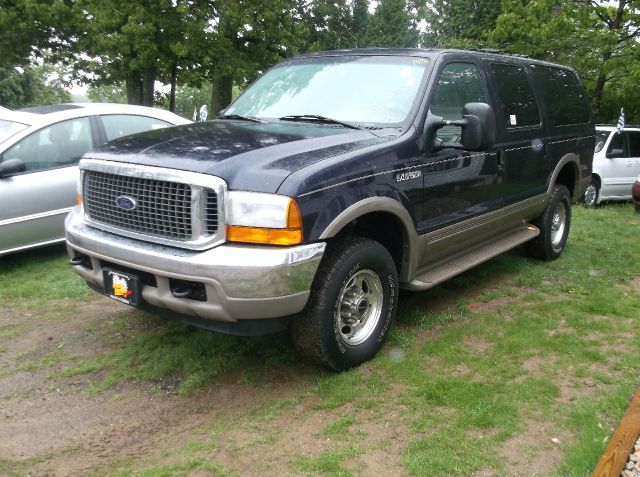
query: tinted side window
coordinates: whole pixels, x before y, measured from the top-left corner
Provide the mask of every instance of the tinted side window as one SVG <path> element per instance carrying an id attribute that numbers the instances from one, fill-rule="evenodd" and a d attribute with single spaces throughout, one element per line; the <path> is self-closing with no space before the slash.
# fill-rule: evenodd
<path id="1" fill-rule="evenodd" d="M 630 157 L 640 157 L 640 132 L 633 132 L 631 131 L 626 133 L 628 138 L 629 146 L 629 153 Z"/>
<path id="2" fill-rule="evenodd" d="M 504 120 L 506 127 L 510 127 L 531 126 L 540 124 L 540 117 L 535 97 L 526 76 L 524 70 L 516 66 L 497 64 L 492 64 L 491 68 L 497 88 L 498 97 L 502 107 L 504 116 Z"/>
<path id="3" fill-rule="evenodd" d="M 108 142 L 126 135 L 133 134 L 149 130 L 163 128 L 171 125 L 171 124 L 155 118 L 133 115 L 103 115 L 101 117 L 106 133 Z"/>
<path id="4" fill-rule="evenodd" d="M 442 71 L 433 97 L 430 109 L 432 114 L 451 120 L 462 118 L 463 106 L 470 102 L 488 102 L 483 82 L 478 69 L 474 64 L 466 63 L 452 63 L 445 66 Z M 460 128 L 455 126 L 447 126 L 438 130 L 438 137 L 447 142 L 454 141 L 460 134 Z"/>
<path id="5" fill-rule="evenodd" d="M 575 74 L 571 71 L 558 68 L 544 67 L 537 66 L 534 70 L 536 79 L 540 89 L 546 108 L 548 109 L 551 120 L 554 125 L 565 125 L 586 123 L 590 121 L 590 116 L 589 109 L 586 98 Z"/>
<path id="6" fill-rule="evenodd" d="M 5 160 L 15 158 L 22 160 L 25 164 L 27 171 L 36 171 L 76 164 L 82 155 L 93 147 L 89 118 L 80 118 L 66 121 L 46 127 L 28 136 L 6 151 L 3 156 Z"/>
<path id="7" fill-rule="evenodd" d="M 607 156 L 625 157 L 629 157 L 628 144 L 627 146 L 626 134 L 623 134 L 615 132 L 612 137 L 607 150 Z"/>

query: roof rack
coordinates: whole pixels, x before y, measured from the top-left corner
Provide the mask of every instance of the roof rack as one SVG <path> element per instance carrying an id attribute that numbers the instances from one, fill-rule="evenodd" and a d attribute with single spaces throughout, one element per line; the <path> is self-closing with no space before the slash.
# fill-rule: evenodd
<path id="1" fill-rule="evenodd" d="M 626 124 L 625 123 L 624 128 L 640 128 L 640 124 Z M 600 126 L 605 127 L 616 127 L 616 124 L 596 124 L 596 127 Z"/>
<path id="2" fill-rule="evenodd" d="M 486 48 L 464 48 L 467 50 L 486 53 L 503 55 L 510 56 L 518 58 L 523 58 L 527 59 L 536 60 L 536 59 L 529 56 L 517 53 L 513 53 L 504 51 L 498 49 Z M 542 60 L 537 60 L 540 61 Z"/>

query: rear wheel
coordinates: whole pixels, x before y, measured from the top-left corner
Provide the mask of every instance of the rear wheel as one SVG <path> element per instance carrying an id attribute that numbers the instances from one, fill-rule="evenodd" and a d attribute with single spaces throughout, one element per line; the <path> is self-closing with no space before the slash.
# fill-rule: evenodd
<path id="1" fill-rule="evenodd" d="M 540 229 L 540 235 L 533 240 L 526 243 L 527 252 L 532 256 L 546 260 L 553 260 L 559 257 L 564 249 L 569 233 L 571 221 L 571 203 L 570 194 L 567 188 L 562 185 L 556 185 L 553 189 L 550 200 L 542 215 L 532 223 Z"/>
<path id="2" fill-rule="evenodd" d="M 398 295 L 398 280 L 395 264 L 387 249 L 377 242 L 362 237 L 347 237 L 329 248 L 317 273 L 312 287 L 310 300 L 302 314 L 293 320 L 291 327 L 291 335 L 298 350 L 310 360 L 339 371 L 354 367 L 372 358 L 379 351 L 387 337 L 396 312 Z"/>
<path id="3" fill-rule="evenodd" d="M 583 198 L 583 202 L 587 208 L 595 208 L 598 202 L 599 194 L 600 193 L 598 185 L 595 181 L 592 181 L 587 187 L 584 193 Z"/>

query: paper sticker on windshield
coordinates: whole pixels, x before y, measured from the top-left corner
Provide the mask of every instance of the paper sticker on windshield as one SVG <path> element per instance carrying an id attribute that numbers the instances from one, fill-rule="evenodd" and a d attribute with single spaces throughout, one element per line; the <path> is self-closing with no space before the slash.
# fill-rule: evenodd
<path id="1" fill-rule="evenodd" d="M 517 119 L 516 115 L 512 115 L 514 114 L 510 115 L 510 125 L 512 126 L 516 126 L 517 124 Z"/>

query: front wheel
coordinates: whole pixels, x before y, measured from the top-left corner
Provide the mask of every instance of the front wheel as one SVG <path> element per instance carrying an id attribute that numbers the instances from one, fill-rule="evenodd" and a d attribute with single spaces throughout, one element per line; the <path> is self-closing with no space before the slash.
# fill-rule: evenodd
<path id="1" fill-rule="evenodd" d="M 571 221 L 571 200 L 569 191 L 564 185 L 555 185 L 551 194 L 551 198 L 544 212 L 532 223 L 540 229 L 540 235 L 534 239 L 526 243 L 526 250 L 532 256 L 546 260 L 553 260 L 559 257 L 564 249 L 569 233 Z"/>
<path id="2" fill-rule="evenodd" d="M 398 296 L 398 279 L 395 264 L 387 249 L 377 242 L 362 237 L 347 237 L 329 248 L 315 277 L 309 302 L 302 314 L 294 319 L 290 329 L 292 338 L 299 351 L 310 360 L 339 371 L 357 366 L 375 356 L 386 340 L 396 312 Z"/>

